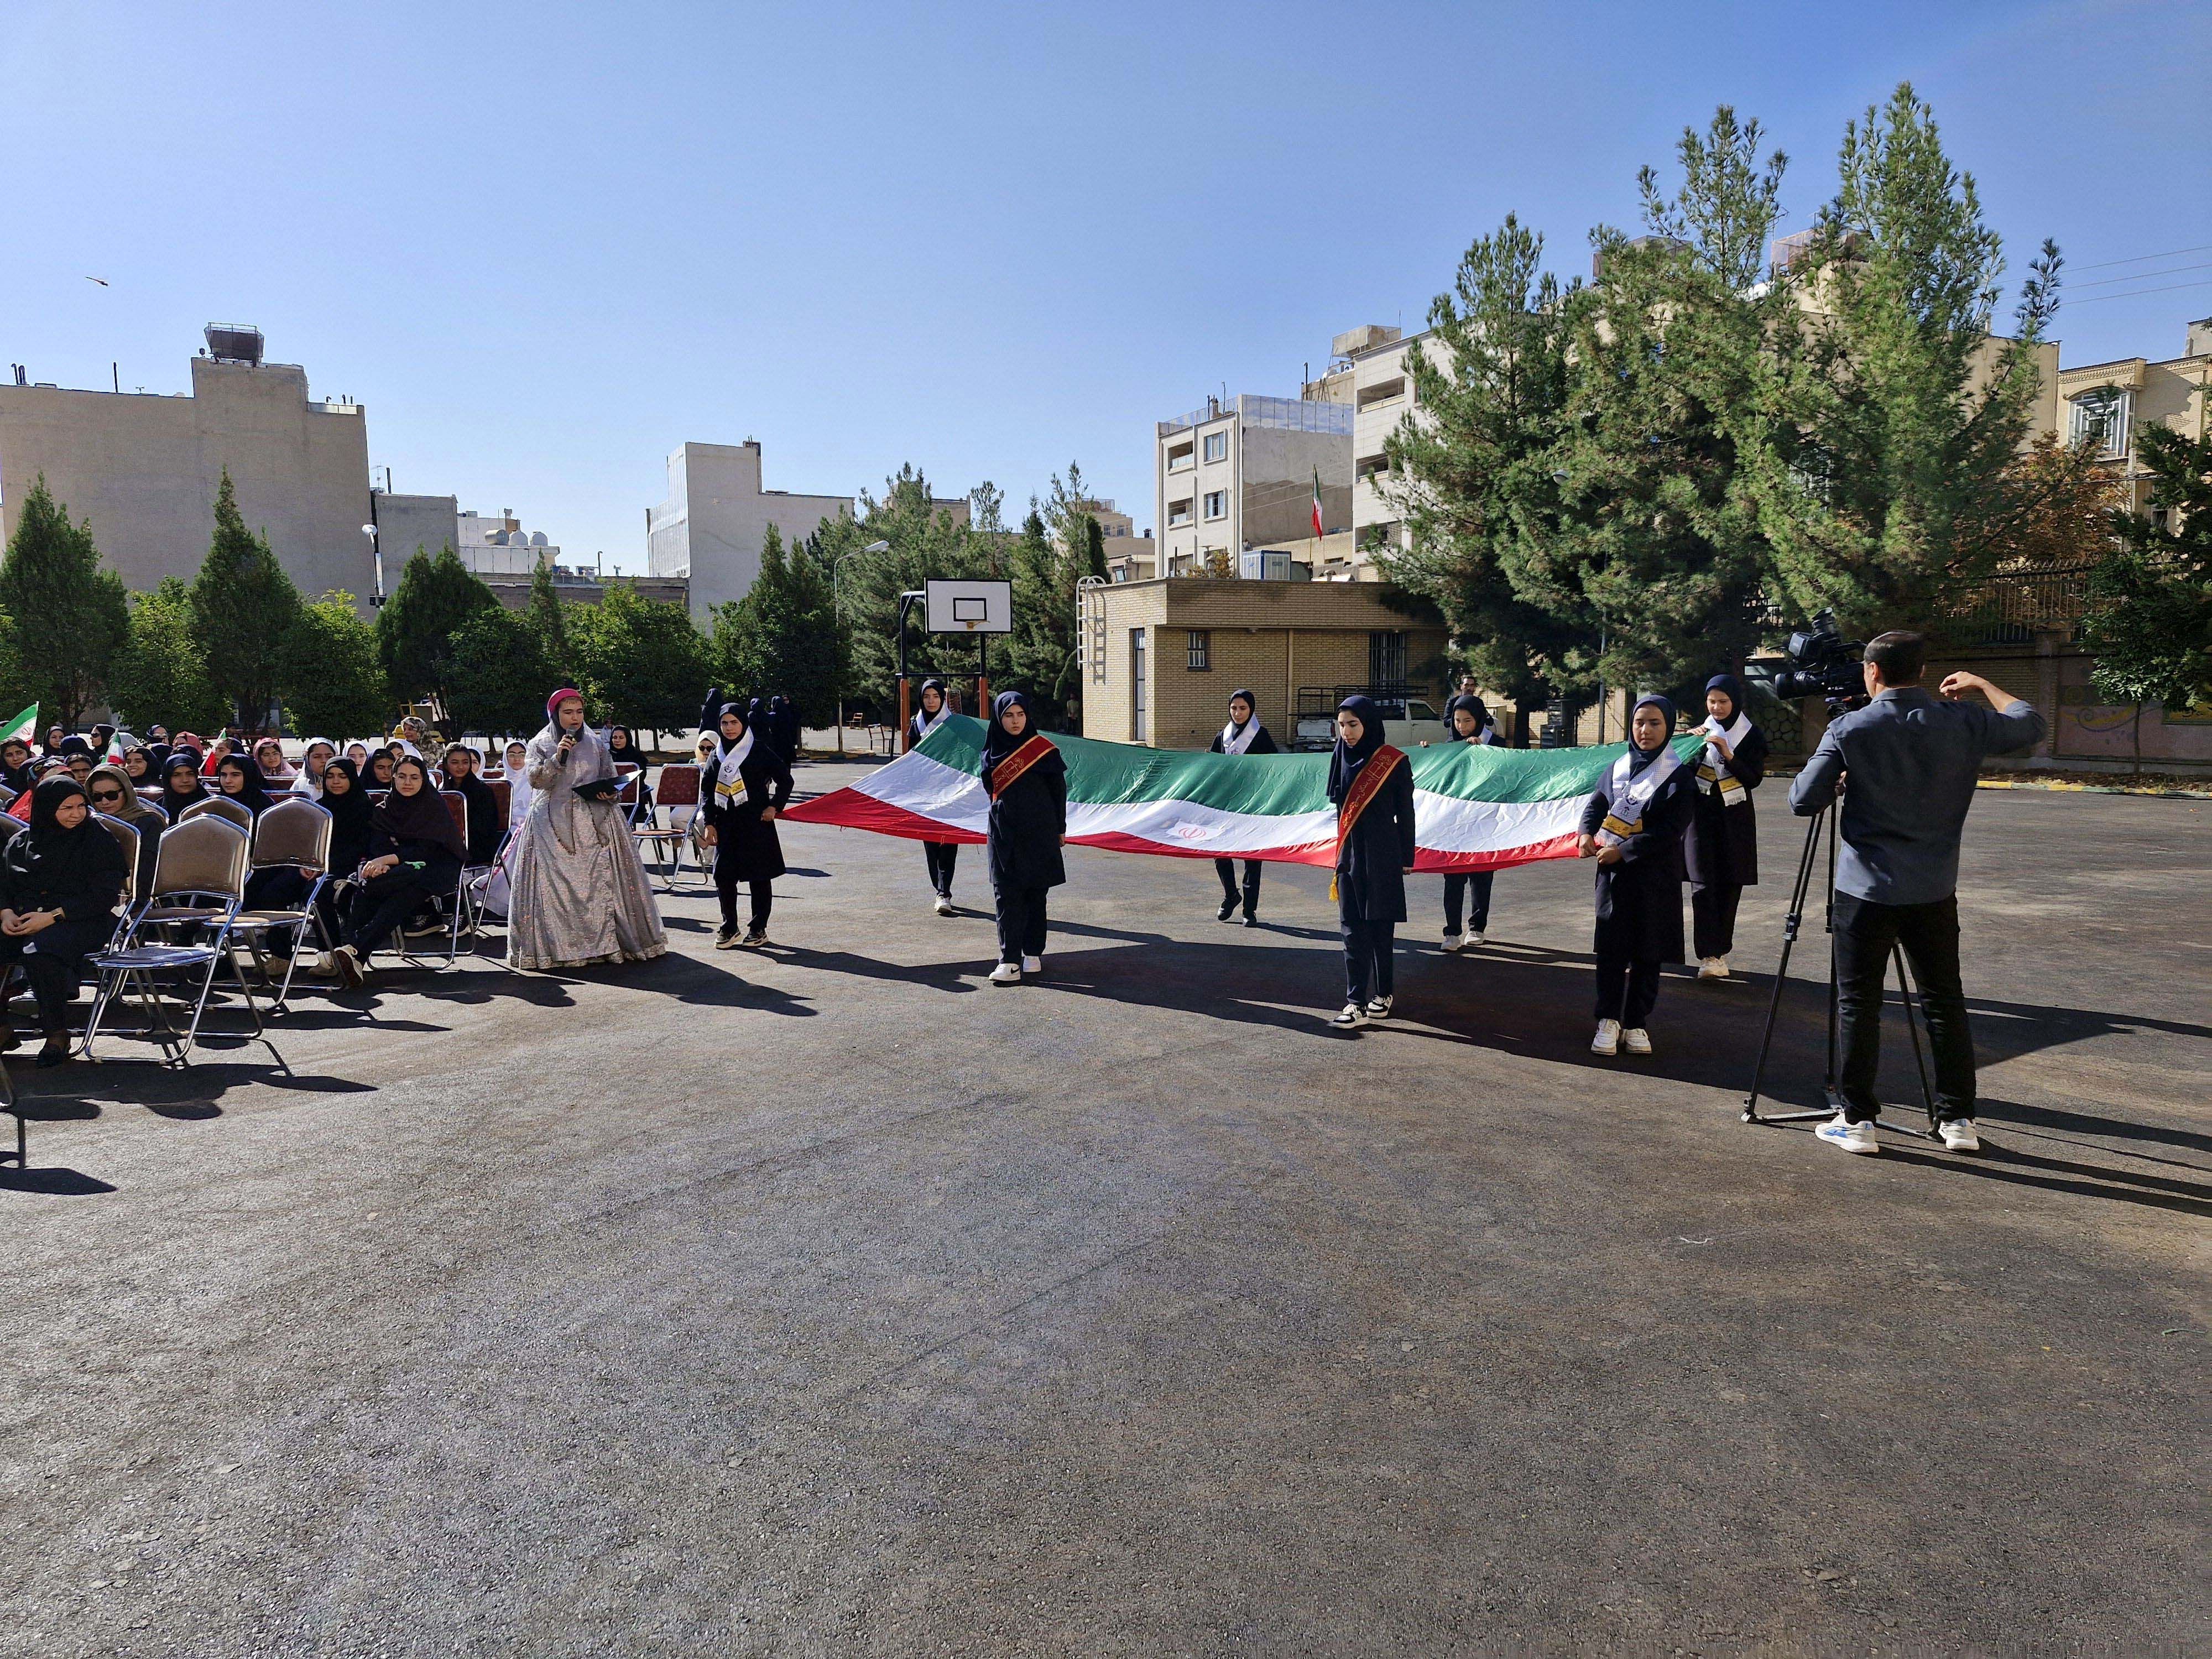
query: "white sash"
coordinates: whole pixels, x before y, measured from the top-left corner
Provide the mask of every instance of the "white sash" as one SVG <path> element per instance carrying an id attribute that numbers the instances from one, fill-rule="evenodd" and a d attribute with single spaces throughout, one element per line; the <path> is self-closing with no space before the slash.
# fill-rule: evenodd
<path id="1" fill-rule="evenodd" d="M 744 786 L 741 773 L 742 763 L 752 749 L 754 739 L 752 730 L 748 724 L 743 738 L 722 753 L 717 769 L 715 793 L 719 804 L 726 809 L 744 793 Z"/>
<path id="2" fill-rule="evenodd" d="M 1717 787 L 1722 803 L 1728 807 L 1748 804 L 1748 793 L 1740 781 L 1726 770 L 1717 750 L 1709 742 L 1702 751 L 1696 775 L 1698 791 L 1710 794 Z M 1732 752 L 1738 749 L 1753 728 L 1747 716 L 1739 711 L 1730 724 L 1718 728 L 1718 734 L 1729 743 Z M 1709 719 L 1703 730 L 1710 733 L 1715 730 L 1715 722 Z"/>
<path id="3" fill-rule="evenodd" d="M 942 722 L 951 713 L 949 701 L 942 702 L 935 715 L 931 715 L 925 710 L 917 708 L 914 717 L 917 729 L 913 741 L 917 744 L 929 735 L 936 725 Z"/>
<path id="4" fill-rule="evenodd" d="M 1472 737 L 1464 740 L 1471 744 L 1494 746 L 1501 743 L 1494 720 L 1486 720 L 1480 731 Z"/>
<path id="5" fill-rule="evenodd" d="M 1222 752 L 1225 755 L 1242 755 L 1247 751 L 1261 726 L 1255 714 L 1253 719 L 1246 722 L 1241 731 L 1234 722 L 1225 725 L 1221 733 Z"/>
<path id="6" fill-rule="evenodd" d="M 1615 845 L 1642 830 L 1644 813 L 1654 797 L 1680 768 L 1681 759 L 1670 744 L 1640 772 L 1632 775 L 1631 769 L 1637 751 L 1632 747 L 1616 762 L 1611 775 L 1612 795 L 1610 809 L 1595 836 L 1603 846 Z"/>

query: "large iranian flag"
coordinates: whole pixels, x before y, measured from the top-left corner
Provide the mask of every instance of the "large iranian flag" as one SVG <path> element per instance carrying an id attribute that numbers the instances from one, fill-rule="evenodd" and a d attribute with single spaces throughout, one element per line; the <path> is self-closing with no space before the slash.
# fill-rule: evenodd
<path id="1" fill-rule="evenodd" d="M 1236 757 L 1161 750 L 1054 734 L 1068 767 L 1070 842 L 1115 850 L 1188 857 L 1232 857 L 1329 866 L 1334 860 L 1336 812 L 1326 799 L 1328 754 Z M 1601 774 L 1622 751 L 1622 745 L 1534 751 L 1456 744 L 1412 750 L 1419 871 L 1494 868 L 1574 854 L 1579 811 Z M 974 842 L 984 841 L 988 801 L 977 776 L 985 727 L 979 720 L 957 715 L 945 718 L 921 744 L 854 785 L 788 808 L 785 818 L 922 840 Z M 1678 742 L 1686 757 L 1695 751 L 1698 739 Z"/>

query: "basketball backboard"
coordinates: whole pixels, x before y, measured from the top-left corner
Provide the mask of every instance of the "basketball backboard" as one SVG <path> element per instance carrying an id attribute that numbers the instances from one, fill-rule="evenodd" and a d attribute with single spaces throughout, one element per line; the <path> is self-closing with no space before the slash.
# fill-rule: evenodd
<path id="1" fill-rule="evenodd" d="M 1009 581 L 981 580 L 930 580 L 926 582 L 926 627 L 930 633 L 959 635 L 1004 635 L 1012 632 L 1011 585 Z"/>

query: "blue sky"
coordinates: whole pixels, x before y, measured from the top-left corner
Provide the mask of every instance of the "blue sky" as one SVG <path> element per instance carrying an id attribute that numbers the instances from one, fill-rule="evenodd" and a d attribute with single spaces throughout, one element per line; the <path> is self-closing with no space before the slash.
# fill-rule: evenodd
<path id="1" fill-rule="evenodd" d="M 305 363 L 315 392 L 367 404 L 372 459 L 404 490 L 447 492 L 635 569 L 668 451 L 683 440 L 763 441 L 770 488 L 850 493 L 912 460 L 947 495 L 992 479 L 1018 504 L 1070 460 L 1148 525 L 1152 422 L 1223 388 L 1289 394 L 1336 331 L 1366 320 L 1417 326 L 1467 242 L 1512 210 L 1546 233 L 1558 269 L 1586 271 L 1590 224 L 1632 222 L 1635 173 L 1723 100 L 1760 119 L 1790 157 L 1788 230 L 1831 194 L 1842 124 L 1907 78 L 1933 103 L 1954 161 L 1976 177 L 2017 276 L 2041 236 L 2057 237 L 2075 271 L 2057 328 L 2066 363 L 2179 352 L 2185 319 L 2212 313 L 2212 7 L 2182 3 L 1492 4 L 742 5 L 701 3 L 106 3 L 100 0 L 11 0 L 0 15 L 0 155 L 9 248 L 0 264 L 0 356 L 64 385 L 181 391 L 204 322 L 258 323 L 276 360 Z"/>

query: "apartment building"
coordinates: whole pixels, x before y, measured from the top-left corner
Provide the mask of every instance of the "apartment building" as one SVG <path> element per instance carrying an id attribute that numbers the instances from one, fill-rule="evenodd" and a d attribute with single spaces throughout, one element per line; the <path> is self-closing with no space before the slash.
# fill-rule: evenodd
<path id="1" fill-rule="evenodd" d="M 718 605 L 743 598 L 757 575 L 768 526 L 775 525 L 786 542 L 813 534 L 825 519 L 853 514 L 853 498 L 765 489 L 761 446 L 757 440 L 736 445 L 685 442 L 668 457 L 668 500 L 647 512 L 648 574 L 654 579 L 688 578 L 689 603 L 694 617 L 706 626 Z M 968 503 L 956 504 L 964 516 Z"/>
<path id="2" fill-rule="evenodd" d="M 2212 317 L 2187 324 L 2183 355 L 2160 362 L 2136 357 L 2059 369 L 2051 427 L 2062 441 L 2096 443 L 2100 458 L 2126 482 L 2128 508 L 2140 512 L 2148 506 L 2148 476 L 2141 459 L 2136 435 L 2148 424 L 2165 425 L 2192 439 L 2203 440 L 2212 428 Z"/>
<path id="3" fill-rule="evenodd" d="M 1158 574 L 1155 544 L 1149 528 L 1139 536 L 1129 514 L 1120 512 L 1111 499 L 1094 498 L 1081 503 L 1100 526 L 1109 579 L 1116 582 L 1151 580 Z"/>
<path id="4" fill-rule="evenodd" d="M 1156 423 L 1157 575 L 1175 576 L 1236 572 L 1243 552 L 1310 541 L 1317 480 L 1325 532 L 1350 532 L 1353 411 L 1349 403 L 1243 394 L 1224 400 L 1210 397 L 1203 408 Z"/>

